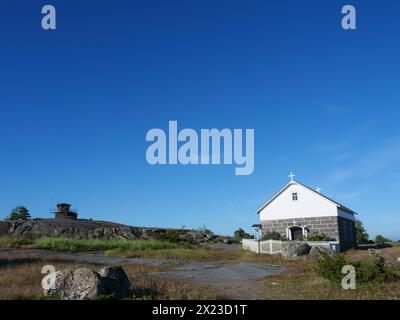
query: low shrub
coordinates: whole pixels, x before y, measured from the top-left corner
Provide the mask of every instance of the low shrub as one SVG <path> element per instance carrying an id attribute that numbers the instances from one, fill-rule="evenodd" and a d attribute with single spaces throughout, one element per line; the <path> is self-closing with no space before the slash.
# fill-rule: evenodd
<path id="1" fill-rule="evenodd" d="M 384 237 L 383 236 L 378 234 L 375 238 L 375 243 L 379 244 L 383 244 L 389 242 L 390 242 L 392 241 Z"/>
<path id="2" fill-rule="evenodd" d="M 158 233 L 152 234 L 151 238 L 155 240 L 171 242 L 172 243 L 179 243 L 188 242 L 182 238 L 180 237 L 184 235 L 189 231 L 184 230 L 172 229 L 170 230 L 168 230 L 164 233 Z"/>
<path id="3" fill-rule="evenodd" d="M 328 280 L 332 283 L 336 285 L 340 285 L 343 277 L 342 270 L 343 267 L 348 264 L 348 263 L 342 254 L 338 254 L 333 257 L 322 251 L 321 250 L 320 255 L 315 264 L 314 268 L 317 274 L 323 278 Z"/>
<path id="4" fill-rule="evenodd" d="M 333 239 L 325 234 L 323 233 L 311 233 L 306 236 L 302 236 L 300 240 L 305 241 L 332 241 Z"/>
<path id="5" fill-rule="evenodd" d="M 251 239 L 252 237 L 251 235 L 247 233 L 241 228 L 237 229 L 234 233 L 234 237 L 244 239 Z"/>
<path id="6" fill-rule="evenodd" d="M 278 240 L 285 241 L 287 240 L 285 236 L 283 236 L 279 233 L 274 231 L 270 232 L 268 232 L 264 234 L 263 235 L 262 240 Z"/>
<path id="7" fill-rule="evenodd" d="M 342 273 L 342 268 L 346 265 L 353 265 L 356 271 L 356 280 L 357 286 L 363 286 L 383 282 L 395 276 L 395 273 L 389 267 L 385 266 L 385 261 L 382 257 L 375 255 L 369 257 L 362 260 L 354 261 L 348 261 L 343 254 L 338 254 L 333 257 L 324 252 L 321 252 L 320 256 L 317 260 L 314 267 L 315 270 L 318 275 L 328 280 L 335 285 L 340 286 L 343 278 L 346 275 Z"/>

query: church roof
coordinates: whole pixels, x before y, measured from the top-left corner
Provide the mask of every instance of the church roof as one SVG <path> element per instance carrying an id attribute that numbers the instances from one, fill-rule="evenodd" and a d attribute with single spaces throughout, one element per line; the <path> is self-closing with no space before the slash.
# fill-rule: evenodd
<path id="1" fill-rule="evenodd" d="M 258 214 L 281 194 L 290 186 L 294 184 L 300 185 L 301 186 L 313 192 L 321 197 L 322 197 L 336 205 L 338 208 L 351 214 L 356 214 L 358 213 L 354 211 L 337 202 L 332 199 L 313 189 L 309 187 L 294 180 L 292 180 L 288 183 L 281 189 L 275 194 L 256 211 L 257 213 Z"/>

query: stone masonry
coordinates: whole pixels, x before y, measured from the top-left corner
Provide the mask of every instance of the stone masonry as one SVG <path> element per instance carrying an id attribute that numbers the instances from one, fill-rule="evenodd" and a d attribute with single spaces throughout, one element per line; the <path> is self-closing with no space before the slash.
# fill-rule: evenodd
<path id="1" fill-rule="evenodd" d="M 321 233 L 326 235 L 336 241 L 340 241 L 342 249 L 347 249 L 355 246 L 355 229 L 353 221 L 337 216 L 330 216 L 328 217 L 311 217 L 305 218 L 285 219 L 266 221 L 267 220 L 261 221 L 263 233 L 272 232 L 276 232 L 286 237 L 286 231 L 288 227 L 297 226 L 305 226 L 309 234 L 316 233 Z"/>

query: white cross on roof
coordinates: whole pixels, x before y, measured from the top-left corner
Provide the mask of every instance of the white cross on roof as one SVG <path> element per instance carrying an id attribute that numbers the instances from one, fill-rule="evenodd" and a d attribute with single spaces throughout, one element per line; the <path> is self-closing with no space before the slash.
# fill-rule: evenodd
<path id="1" fill-rule="evenodd" d="M 294 180 L 293 178 L 296 176 L 291 172 L 290 171 L 289 177 L 291 182 L 295 181 Z"/>

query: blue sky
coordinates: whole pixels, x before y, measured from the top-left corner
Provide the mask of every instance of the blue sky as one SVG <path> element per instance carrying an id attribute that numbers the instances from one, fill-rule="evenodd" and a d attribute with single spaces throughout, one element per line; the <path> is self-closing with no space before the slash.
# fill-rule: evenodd
<path id="1" fill-rule="evenodd" d="M 299 181 L 311 187 L 322 187 L 322 192 L 356 211 L 372 236 L 378 233 L 400 240 L 400 211 L 398 202 L 400 187 L 400 157 L 399 102 L 400 46 L 398 41 L 400 4 L 396 1 L 350 1 L 357 8 L 357 31 L 344 31 L 341 27 L 341 9 L 348 1 L 277 1 L 175 1 L 47 1 L 57 8 L 57 31 L 41 30 L 41 1 L 15 1 L 5 0 L 0 13 L 0 214 L 5 217 L 16 204 L 26 205 L 35 217 L 48 217 L 58 201 L 70 201 L 82 217 L 115 221 L 132 225 L 170 227 L 196 227 L 206 225 L 218 233 L 229 234 L 239 227 L 247 229 L 259 220 L 255 209 L 288 181 L 287 175 L 292 170 Z M 255 172 L 249 176 L 234 176 L 234 166 L 151 166 L 146 162 L 145 153 L 149 143 L 145 141 L 146 132 L 153 128 L 167 129 L 169 120 L 178 120 L 178 128 L 255 128 Z"/>

